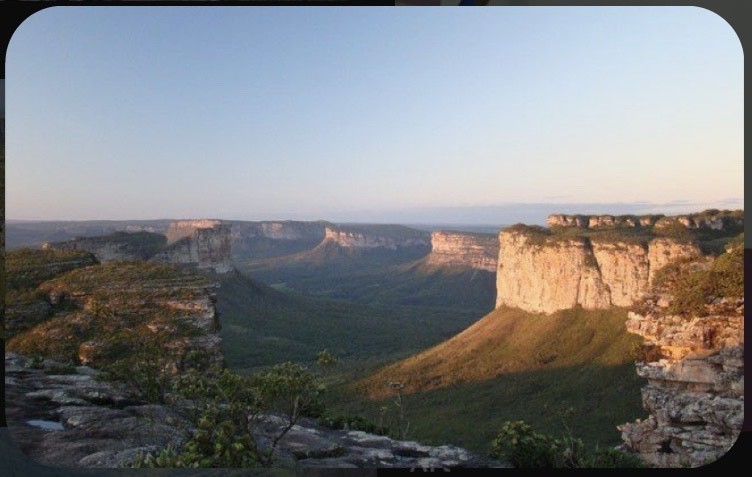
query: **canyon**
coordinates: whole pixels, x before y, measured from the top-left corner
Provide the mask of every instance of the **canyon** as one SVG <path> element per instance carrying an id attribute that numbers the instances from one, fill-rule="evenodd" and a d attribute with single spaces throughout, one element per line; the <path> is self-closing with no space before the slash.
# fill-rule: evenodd
<path id="1" fill-rule="evenodd" d="M 427 264 L 441 266 L 463 266 L 495 273 L 497 268 L 499 252 L 499 245 L 498 238 L 494 235 L 463 232 L 443 231 L 434 231 L 431 235 L 431 251 L 425 260 Z"/>

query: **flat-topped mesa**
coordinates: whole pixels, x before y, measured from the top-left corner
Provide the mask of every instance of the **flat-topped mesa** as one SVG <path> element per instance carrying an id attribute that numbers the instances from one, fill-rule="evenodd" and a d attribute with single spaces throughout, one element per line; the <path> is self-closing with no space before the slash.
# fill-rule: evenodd
<path id="1" fill-rule="evenodd" d="M 324 231 L 328 223 L 323 221 L 306 222 L 304 221 L 263 221 L 259 222 L 233 222 L 233 237 L 242 238 L 256 238 L 258 237 L 276 240 L 316 240 L 321 241 L 324 237 Z"/>
<path id="2" fill-rule="evenodd" d="M 215 219 L 197 219 L 193 220 L 181 220 L 170 223 L 165 233 L 168 245 L 174 243 L 183 238 L 192 236 L 196 230 L 203 229 L 210 229 L 223 224 L 223 221 Z"/>
<path id="3" fill-rule="evenodd" d="M 168 246 L 149 260 L 157 263 L 194 264 L 200 269 L 210 269 L 218 273 L 227 273 L 233 269 L 231 258 L 231 224 L 216 220 L 204 220 L 179 221 L 171 224 L 166 233 L 168 237 Z"/>
<path id="4" fill-rule="evenodd" d="M 579 305 L 586 309 L 604 309 L 613 306 L 629 306 L 644 295 L 656 271 L 668 263 L 682 257 L 700 256 L 700 248 L 696 245 L 665 237 L 644 241 L 634 241 L 626 237 L 622 240 L 611 237 L 555 235 L 542 227 L 515 226 L 499 232 L 499 263 L 497 271 L 497 306 L 511 306 L 534 312 L 550 313 Z"/>
<path id="5" fill-rule="evenodd" d="M 726 210 L 722 211 L 712 209 L 696 214 L 681 215 L 673 217 L 664 217 L 658 220 L 655 224 L 655 229 L 662 229 L 680 224 L 689 229 L 708 229 L 718 231 L 735 231 L 743 228 L 743 211 L 739 210 L 733 211 Z"/>
<path id="6" fill-rule="evenodd" d="M 643 215 L 639 216 L 629 215 L 621 215 L 617 216 L 605 214 L 601 215 L 580 215 L 552 214 L 547 217 L 546 222 L 549 227 L 554 228 L 560 227 L 561 228 L 573 227 L 585 229 L 612 228 L 651 228 L 663 215 Z"/>
<path id="7" fill-rule="evenodd" d="M 165 246 L 166 242 L 165 235 L 141 231 L 139 232 L 115 232 L 108 235 L 92 237 L 81 237 L 59 242 L 50 242 L 43 244 L 42 248 L 46 250 L 73 251 L 86 251 L 92 253 L 100 262 L 104 263 L 117 260 L 122 261 L 128 261 L 147 260 Z"/>
<path id="8" fill-rule="evenodd" d="M 722 210 L 710 209 L 697 213 L 673 216 L 665 216 L 661 214 L 645 215 L 582 215 L 552 214 L 547 217 L 546 222 L 549 228 L 570 228 L 574 227 L 584 229 L 625 228 L 655 229 L 660 230 L 679 225 L 696 230 L 701 229 L 730 232 L 739 231 L 743 228 L 743 210 Z"/>
<path id="9" fill-rule="evenodd" d="M 426 259 L 427 263 L 434 265 L 455 265 L 464 266 L 496 273 L 499 253 L 499 241 L 495 234 L 488 234 L 448 231 L 434 231 L 431 235 L 431 252 Z"/>
<path id="10" fill-rule="evenodd" d="M 324 241 L 337 244 L 342 247 L 368 249 L 383 248 L 392 250 L 409 247 L 430 247 L 430 236 L 428 232 L 420 231 L 397 225 L 366 225 L 362 226 L 326 226 Z"/>

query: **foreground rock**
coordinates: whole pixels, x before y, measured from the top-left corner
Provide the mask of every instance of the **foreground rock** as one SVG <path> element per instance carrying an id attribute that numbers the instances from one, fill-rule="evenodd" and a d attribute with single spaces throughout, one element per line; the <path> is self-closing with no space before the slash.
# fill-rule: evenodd
<path id="1" fill-rule="evenodd" d="M 644 315 L 630 312 L 627 328 L 630 332 L 643 336 L 650 347 L 649 355 L 646 360 L 637 363 L 637 373 L 649 381 L 642 391 L 643 406 L 650 415 L 648 419 L 619 426 L 626 447 L 638 452 L 650 464 L 661 467 L 698 466 L 714 461 L 726 453 L 734 443 L 741 431 L 744 415 L 744 332 L 743 297 L 731 304 L 736 313 L 713 314 L 703 317 L 684 317 L 661 314 L 658 304 L 652 312 Z M 719 303 L 717 308 L 729 309 L 728 303 Z"/>
<path id="2" fill-rule="evenodd" d="M 191 436 L 189 423 L 177 412 L 165 406 L 149 404 L 134 398 L 135 391 L 121 384 L 115 385 L 97 379 L 98 372 L 85 366 L 75 368 L 71 374 L 58 374 L 62 368 L 61 364 L 47 359 L 38 365 L 39 369 L 30 368 L 29 358 L 8 352 L 5 357 L 6 418 L 11 435 L 16 445 L 34 461 L 52 467 L 127 467 L 140 453 L 155 451 L 167 445 L 180 445 Z"/>
<path id="3" fill-rule="evenodd" d="M 129 467 L 142 454 L 157 452 L 168 445 L 177 448 L 189 439 L 194 429 L 184 413 L 178 407 L 146 403 L 135 397 L 137 393 L 126 385 L 100 381 L 98 371 L 85 366 L 66 369 L 71 374 L 60 374 L 63 364 L 50 360 L 35 364 L 22 355 L 7 353 L 5 357 L 6 415 L 12 437 L 17 446 L 34 461 L 51 467 L 66 468 L 86 467 L 93 468 Z M 282 467 L 406 467 L 428 469 L 467 467 L 503 467 L 507 464 L 480 457 L 463 449 L 448 445 L 435 447 L 424 446 L 412 441 L 399 441 L 358 431 L 336 431 L 317 426 L 314 420 L 304 418 L 286 434 L 277 446 L 275 465 Z M 255 438 L 261 450 L 267 450 L 274 436 L 285 423 L 281 417 L 266 414 L 256 426 Z"/>
<path id="4" fill-rule="evenodd" d="M 296 463 L 302 467 L 357 468 L 380 467 L 389 469 L 394 467 L 431 470 L 462 468 L 473 468 L 510 467 L 509 464 L 483 457 L 461 448 L 450 445 L 436 446 L 425 446 L 413 441 L 402 441 L 361 431 L 331 430 L 316 425 L 313 419 L 302 418 L 283 438 L 278 445 L 276 452 L 277 460 L 281 465 Z M 255 439 L 262 450 L 269 447 L 270 438 L 283 427 L 284 421 L 280 416 L 269 415 L 263 417 L 256 427 Z"/>

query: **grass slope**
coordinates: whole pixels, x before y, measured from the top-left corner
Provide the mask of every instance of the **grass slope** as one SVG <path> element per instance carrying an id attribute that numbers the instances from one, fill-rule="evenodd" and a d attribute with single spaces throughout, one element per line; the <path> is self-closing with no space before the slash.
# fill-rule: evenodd
<path id="1" fill-rule="evenodd" d="M 568 428 L 588 444 L 612 445 L 620 441 L 616 425 L 644 416 L 641 406 L 640 387 L 645 383 L 634 373 L 633 351 L 640 342 L 639 338 L 625 332 L 626 311 L 618 309 L 598 311 L 570 310 L 548 316 L 531 314 L 515 309 L 499 309 L 491 313 L 455 337 L 419 354 L 388 366 L 351 386 L 344 378 L 330 394 L 332 412 L 360 413 L 376 421 L 379 407 L 392 405 L 394 393 L 387 383 L 395 381 L 406 384 L 405 408 L 411 431 L 410 437 L 435 444 L 450 443 L 485 453 L 503 420 L 524 419 L 537 429 L 556 435 Z"/>
<path id="2" fill-rule="evenodd" d="M 317 352 L 325 348 L 340 358 L 349 369 L 361 369 L 404 357 L 438 343 L 465 328 L 477 319 L 479 315 L 469 311 L 461 312 L 403 306 L 371 306 L 285 294 L 234 271 L 221 277 L 217 306 L 222 324 L 223 351 L 229 368 L 239 371 L 248 370 L 288 360 L 306 362 L 314 362 Z"/>

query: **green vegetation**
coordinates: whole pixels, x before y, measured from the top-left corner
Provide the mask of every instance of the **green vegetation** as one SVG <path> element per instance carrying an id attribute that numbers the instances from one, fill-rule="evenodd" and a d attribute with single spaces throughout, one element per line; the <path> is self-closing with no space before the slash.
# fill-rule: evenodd
<path id="1" fill-rule="evenodd" d="M 682 243 L 697 243 L 704 253 L 716 255 L 722 251 L 725 244 L 735 236 L 743 231 L 743 210 L 722 210 L 710 209 L 699 213 L 686 215 L 697 221 L 711 219 L 719 220 L 724 226 L 719 230 L 704 225 L 697 228 L 688 228 L 676 219 L 669 218 L 659 227 L 655 227 L 655 223 L 665 216 L 661 215 L 637 216 L 629 215 L 613 216 L 614 225 L 589 228 L 556 226 L 549 228 L 519 224 L 503 229 L 529 236 L 529 243 L 536 245 L 550 245 L 561 241 L 582 240 L 588 239 L 593 242 L 617 244 L 646 245 L 650 240 L 660 237 L 670 238 Z M 637 225 L 633 227 L 626 224 L 628 218 L 632 223 L 639 224 L 641 216 L 650 218 L 650 226 Z M 590 216 L 579 216 L 587 221 Z"/>
<path id="2" fill-rule="evenodd" d="M 98 263 L 92 254 L 82 251 L 65 251 L 30 249 L 20 249 L 8 252 L 5 257 L 6 274 L 5 272 L 7 290 L 33 289 L 43 282 L 68 271 Z"/>
<path id="3" fill-rule="evenodd" d="M 274 454 L 277 444 L 316 400 L 322 388 L 320 381 L 302 365 L 286 362 L 250 376 L 242 376 L 214 366 L 204 370 L 189 369 L 182 375 L 175 376 L 171 381 L 172 399 L 189 399 L 196 428 L 191 439 L 179 449 L 168 447 L 157 452 L 140 455 L 133 467 L 268 467 L 274 465 Z M 285 425 L 272 437 L 270 448 L 260 450 L 253 436 L 253 431 L 261 412 L 284 411 Z"/>
<path id="4" fill-rule="evenodd" d="M 339 362 L 337 369 L 344 372 L 369 369 L 388 360 L 402 358 L 441 341 L 462 330 L 477 319 L 476 313 L 434 308 L 387 305 L 367 305 L 284 294 L 240 274 L 230 273 L 220 277 L 220 286 L 217 290 L 217 308 L 221 316 L 223 351 L 228 367 L 239 372 L 251 370 L 288 360 L 313 363 L 318 352 L 325 348 L 335 353 Z"/>
<path id="5" fill-rule="evenodd" d="M 655 280 L 656 284 L 665 288 L 673 297 L 672 303 L 667 310 L 669 313 L 690 316 L 705 316 L 709 313 L 708 306 L 726 299 L 740 298 L 744 296 L 744 261 L 743 234 L 728 243 L 729 251 L 718 256 L 707 267 L 695 260 L 684 260 L 669 265 L 657 272 Z"/>
<path id="6" fill-rule="evenodd" d="M 643 463 L 637 456 L 616 450 L 612 448 L 597 448 L 593 451 L 586 451 L 583 441 L 570 435 L 564 435 L 560 438 L 555 438 L 547 434 L 538 433 L 529 425 L 523 421 L 505 421 L 501 426 L 498 434 L 493 442 L 491 456 L 497 458 L 504 458 L 517 468 L 634 468 L 643 467 Z"/>
<path id="7" fill-rule="evenodd" d="M 563 422 L 589 446 L 620 444 L 616 426 L 643 416 L 640 389 L 645 382 L 634 373 L 634 357 L 641 339 L 625 331 L 626 309 L 589 311 L 578 309 L 559 312 L 550 316 L 534 314 L 515 309 L 504 308 L 494 311 L 459 335 L 422 353 L 381 369 L 352 386 L 347 376 L 331 386 L 326 406 L 334 414 L 361 415 L 376 423 L 386 406 L 394 413 L 393 404 L 398 395 L 389 382 L 406 383 L 402 406 L 410 422 L 410 438 L 437 445 L 448 442 L 480 452 L 486 452 L 502 421 L 522 419 L 541 429 L 558 428 L 562 423 L 561 415 L 571 407 L 575 411 Z"/>
<path id="8" fill-rule="evenodd" d="M 424 308 L 428 314 L 434 309 L 444 313 L 453 310 L 460 315 L 473 312 L 477 318 L 492 310 L 495 304 L 496 286 L 494 273 L 463 267 L 439 267 L 427 265 L 421 260 L 423 253 L 390 258 L 386 261 L 379 258 L 384 252 L 371 252 L 354 257 L 341 255 L 347 252 L 333 245 L 330 251 L 334 255 L 329 258 L 313 259 L 321 250 L 294 259 L 290 257 L 272 262 L 261 262 L 241 268 L 244 273 L 266 283 L 275 284 L 284 283 L 284 288 L 304 295 L 353 302 L 360 304 L 382 306 L 404 305 Z"/>

